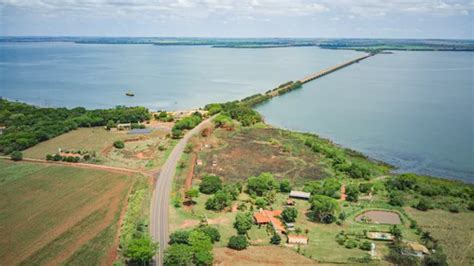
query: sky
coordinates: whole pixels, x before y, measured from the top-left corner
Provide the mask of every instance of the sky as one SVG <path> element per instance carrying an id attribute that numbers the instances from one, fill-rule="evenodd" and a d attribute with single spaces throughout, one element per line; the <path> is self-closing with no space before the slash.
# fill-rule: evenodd
<path id="1" fill-rule="evenodd" d="M 322 38 L 425 38 L 474 39 L 474 0 L 0 0 L 0 36 L 144 36 L 162 37 L 166 36 L 189 37 L 299 37 Z"/>

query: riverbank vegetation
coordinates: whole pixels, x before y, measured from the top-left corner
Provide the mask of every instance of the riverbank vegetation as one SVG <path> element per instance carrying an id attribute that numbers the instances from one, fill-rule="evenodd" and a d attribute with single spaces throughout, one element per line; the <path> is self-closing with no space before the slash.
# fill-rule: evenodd
<path id="1" fill-rule="evenodd" d="M 302 255 L 322 263 L 372 263 L 408 261 L 425 265 L 435 262 L 441 265 L 452 255 L 437 238 L 427 239 L 427 228 L 419 226 L 414 216 L 406 211 L 406 206 L 418 206 L 421 199 L 426 198 L 432 208 L 439 208 L 472 215 L 471 205 L 473 186 L 464 183 L 439 179 L 429 183 L 430 177 L 412 175 L 394 175 L 390 173 L 391 167 L 383 163 L 375 161 L 355 151 L 341 147 L 316 135 L 271 128 L 261 123 L 245 126 L 225 112 L 227 107 L 212 104 L 208 109 L 219 109 L 220 115 L 225 115 L 214 122 L 217 128 L 208 136 L 196 136 L 192 141 L 197 160 L 185 160 L 186 164 L 197 164 L 185 174 L 194 176 L 190 187 L 178 185 L 183 190 L 201 188 L 202 193 L 193 198 L 193 204 L 183 206 L 179 204 L 171 208 L 170 219 L 176 222 L 170 230 L 184 229 L 203 222 L 217 227 L 222 241 L 213 244 L 215 248 L 224 247 L 243 249 L 250 247 L 275 245 L 289 248 Z M 286 236 L 275 232 L 271 226 L 258 226 L 252 221 L 250 226 L 244 226 L 243 217 L 261 210 L 282 210 L 279 218 L 283 222 L 294 223 L 295 228 L 287 234 L 303 235 L 309 239 L 308 245 L 290 245 Z M 420 243 L 431 251 L 422 259 L 408 255 L 411 243 Z M 288 194 L 289 190 L 299 190 L 312 193 L 309 201 L 294 199 L 289 207 Z M 371 232 L 395 235 L 395 240 L 376 240 L 369 238 Z M 368 254 L 373 242 L 375 246 L 375 257 Z M 233 122 L 234 126 L 231 130 L 220 125 Z M 243 235 L 248 243 L 240 241 Z M 453 202 L 458 204 L 458 208 L 452 207 Z M 370 216 L 368 211 L 373 211 L 374 217 Z M 184 182 L 182 177 L 175 182 Z M 415 212 L 426 212 L 413 208 Z M 382 223 L 372 219 L 382 219 Z"/>
<path id="2" fill-rule="evenodd" d="M 136 123 L 151 119 L 147 108 L 141 107 L 127 107 L 121 106 L 111 109 L 86 110 L 85 108 L 79 107 L 73 109 L 61 108 L 43 108 L 30 105 L 23 103 L 9 101 L 4 99 L 0 99 L 0 126 L 5 126 L 6 128 L 0 136 L 0 153 L 8 154 L 16 150 L 23 150 L 43 141 L 47 140 L 81 127 L 87 127 L 106 126 L 109 121 L 116 123 Z"/>

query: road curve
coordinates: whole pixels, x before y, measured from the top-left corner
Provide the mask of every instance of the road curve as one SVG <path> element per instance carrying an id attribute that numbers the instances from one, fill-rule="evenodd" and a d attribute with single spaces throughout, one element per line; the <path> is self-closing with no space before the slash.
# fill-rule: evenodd
<path id="1" fill-rule="evenodd" d="M 188 141 L 193 135 L 201 131 L 205 127 L 210 124 L 212 117 L 200 123 L 200 124 L 193 129 L 187 132 L 184 136 L 176 145 L 170 154 L 165 163 L 161 168 L 154 190 L 151 205 L 151 224 L 150 228 L 153 239 L 159 242 L 160 246 L 158 254 L 153 258 L 153 265 L 163 265 L 163 256 L 169 240 L 169 228 L 168 221 L 169 201 L 173 180 L 177 165 Z"/>

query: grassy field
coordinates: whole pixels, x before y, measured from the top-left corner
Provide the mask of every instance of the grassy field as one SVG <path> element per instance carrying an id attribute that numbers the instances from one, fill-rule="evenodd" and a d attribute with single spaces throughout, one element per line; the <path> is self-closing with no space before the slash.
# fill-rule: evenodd
<path id="1" fill-rule="evenodd" d="M 410 208 L 406 208 L 406 212 L 416 220 L 423 230 L 429 231 L 442 246 L 448 258 L 449 265 L 474 265 L 474 212 L 451 213 L 443 210 L 432 210 L 425 212 Z"/>
<path id="2" fill-rule="evenodd" d="M 106 263 L 110 264 L 113 260 L 117 242 L 118 223 L 120 215 L 124 207 L 128 193 L 134 182 L 134 178 L 114 173 L 87 169 L 26 163 L 15 163 L 7 161 L 0 161 L 0 193 L 1 197 L 0 206 L 0 259 L 5 265 L 22 264 L 35 265 L 68 263 L 82 265 L 94 265 Z"/>
<path id="3" fill-rule="evenodd" d="M 203 139 L 202 145 L 209 145 L 198 155 L 205 164 L 197 169 L 199 175 L 206 173 L 212 173 L 220 176 L 226 181 L 238 181 L 244 178 L 257 175 L 263 172 L 270 172 L 277 178 L 289 178 L 293 182 L 300 183 L 306 180 L 311 180 L 320 179 L 330 175 L 320 157 L 316 154 L 305 148 L 303 142 L 297 139 L 288 137 L 283 131 L 269 128 L 246 128 L 230 132 L 222 130 L 216 130 L 213 136 Z M 212 165 L 212 161 L 216 161 L 216 165 Z"/>
<path id="4" fill-rule="evenodd" d="M 94 128 L 80 128 L 46 141 L 40 143 L 24 151 L 24 156 L 30 158 L 45 159 L 46 154 L 52 154 L 57 153 L 59 148 L 63 150 L 84 150 L 94 152 L 97 157 L 96 163 L 112 166 L 144 170 L 154 169 L 162 164 L 176 142 L 166 137 L 167 131 L 163 130 L 156 130 L 149 134 L 129 135 L 124 131 L 108 131 L 100 127 Z M 116 140 L 121 140 L 125 142 L 125 149 L 115 149 L 112 143 Z M 158 149 L 161 144 L 166 150 Z"/>

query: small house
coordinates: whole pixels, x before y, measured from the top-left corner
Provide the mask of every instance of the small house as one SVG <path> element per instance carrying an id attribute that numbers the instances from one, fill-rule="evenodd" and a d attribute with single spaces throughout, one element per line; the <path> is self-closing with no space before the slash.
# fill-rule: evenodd
<path id="1" fill-rule="evenodd" d="M 403 249 L 402 254 L 406 255 L 419 257 L 422 258 L 426 255 L 429 255 L 430 253 L 428 249 L 423 245 L 415 242 L 409 242 L 407 245 L 407 249 L 404 250 Z"/>
<path id="2" fill-rule="evenodd" d="M 307 192 L 299 191 L 291 191 L 289 197 L 292 198 L 302 199 L 309 200 L 311 193 Z"/>
<path id="3" fill-rule="evenodd" d="M 309 240 L 308 241 L 308 237 L 301 235 L 288 235 L 288 244 L 302 244 L 307 245 Z"/>
<path id="4" fill-rule="evenodd" d="M 254 218 L 255 222 L 259 225 L 266 224 L 271 224 L 275 230 L 276 231 L 282 233 L 286 232 L 286 230 L 280 219 L 278 217 L 281 215 L 282 211 L 280 210 L 276 210 L 272 211 L 268 210 L 262 210 L 262 209 L 258 212 L 254 213 Z"/>
<path id="5" fill-rule="evenodd" d="M 203 165 L 203 161 L 201 159 L 197 159 L 199 160 L 196 160 L 196 165 L 198 166 L 202 166 Z"/>
<path id="6" fill-rule="evenodd" d="M 293 223 L 285 223 L 286 227 L 288 231 L 295 231 L 295 224 Z"/>

